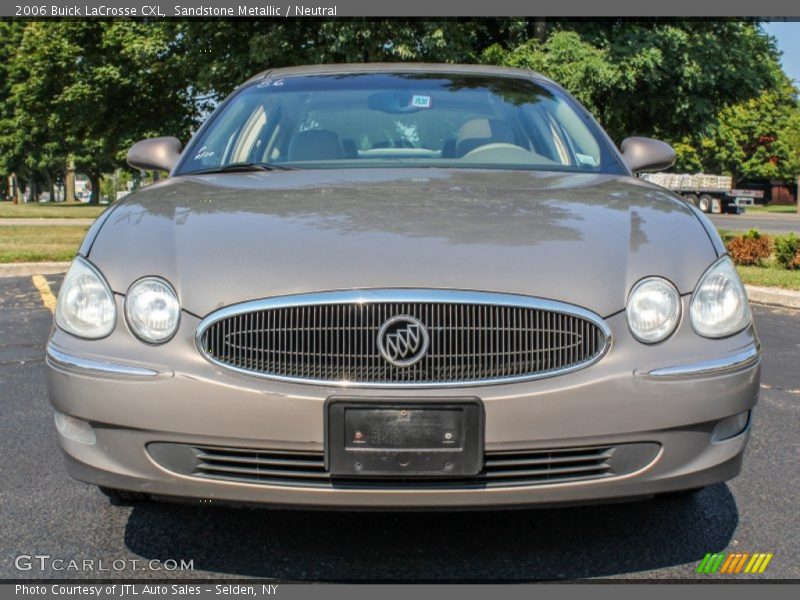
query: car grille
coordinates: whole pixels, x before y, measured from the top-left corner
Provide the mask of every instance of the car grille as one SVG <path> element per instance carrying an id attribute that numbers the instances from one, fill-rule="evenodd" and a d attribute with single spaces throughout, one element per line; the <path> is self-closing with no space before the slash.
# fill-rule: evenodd
<path id="1" fill-rule="evenodd" d="M 506 381 L 547 376 L 587 366 L 601 356 L 608 343 L 608 336 L 601 320 L 590 312 L 563 304 L 520 297 L 446 292 L 438 295 L 431 301 L 382 301 L 379 293 L 367 300 L 352 294 L 350 301 L 340 294 L 315 295 L 313 303 L 305 304 L 302 295 L 273 307 L 268 300 L 249 303 L 221 311 L 207 318 L 198 331 L 198 346 L 207 357 L 221 365 L 264 376 L 305 382 L 392 385 L 446 385 Z M 397 315 L 417 318 L 424 326 L 429 338 L 427 350 L 415 364 L 401 367 L 391 363 L 381 354 L 378 338 L 382 325 Z M 414 293 L 403 292 L 413 299 Z"/>
<path id="2" fill-rule="evenodd" d="M 307 487 L 367 487 L 371 488 L 446 487 L 466 488 L 473 487 L 510 487 L 604 478 L 627 474 L 643 467 L 654 459 L 660 446 L 654 443 L 639 443 L 608 446 L 501 452 L 486 452 L 484 469 L 478 476 L 466 478 L 334 478 L 326 471 L 323 452 L 301 452 L 162 443 L 150 445 L 149 450 L 156 460 L 166 468 L 187 475 L 209 479 L 262 484 Z"/>

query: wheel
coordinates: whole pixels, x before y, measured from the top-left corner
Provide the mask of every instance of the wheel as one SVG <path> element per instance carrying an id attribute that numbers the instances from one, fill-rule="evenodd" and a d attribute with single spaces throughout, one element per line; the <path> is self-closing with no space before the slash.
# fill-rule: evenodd
<path id="1" fill-rule="evenodd" d="M 119 505 L 127 505 L 150 501 L 150 496 L 144 493 L 110 488 L 100 486 L 99 490 L 111 500 L 112 504 Z"/>
<path id="2" fill-rule="evenodd" d="M 690 193 L 688 194 L 684 194 L 683 197 L 686 201 L 691 203 L 692 204 L 697 207 L 699 202 L 698 197 L 696 194 Z"/>
<path id="3" fill-rule="evenodd" d="M 705 213 L 709 213 L 712 211 L 713 203 L 713 199 L 709 194 L 704 194 L 699 197 L 698 202 L 698 207 L 701 211 Z"/>

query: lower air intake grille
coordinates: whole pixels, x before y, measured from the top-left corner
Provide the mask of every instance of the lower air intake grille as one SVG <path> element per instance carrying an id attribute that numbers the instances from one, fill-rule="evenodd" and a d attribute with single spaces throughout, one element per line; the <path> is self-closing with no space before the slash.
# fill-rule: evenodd
<path id="1" fill-rule="evenodd" d="M 638 470 L 653 460 L 657 454 L 659 445 L 654 443 L 644 443 L 594 447 L 485 453 L 485 469 L 476 477 L 459 479 L 447 478 L 387 479 L 333 479 L 325 469 L 323 452 L 301 452 L 158 443 L 148 447 L 152 456 L 167 469 L 187 475 L 209 479 L 261 484 L 307 487 L 407 488 L 411 487 L 430 488 L 509 487 L 603 478 L 621 475 Z"/>

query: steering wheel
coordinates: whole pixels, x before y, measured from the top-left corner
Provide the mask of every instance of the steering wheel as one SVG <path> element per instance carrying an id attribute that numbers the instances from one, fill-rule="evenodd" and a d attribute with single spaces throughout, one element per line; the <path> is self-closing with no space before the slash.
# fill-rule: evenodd
<path id="1" fill-rule="evenodd" d="M 484 153 L 490 153 L 499 150 L 509 150 L 523 152 L 529 155 L 529 152 L 523 148 L 517 145 L 508 143 L 490 143 L 478 147 L 465 154 L 462 158 L 465 158 L 478 156 Z"/>

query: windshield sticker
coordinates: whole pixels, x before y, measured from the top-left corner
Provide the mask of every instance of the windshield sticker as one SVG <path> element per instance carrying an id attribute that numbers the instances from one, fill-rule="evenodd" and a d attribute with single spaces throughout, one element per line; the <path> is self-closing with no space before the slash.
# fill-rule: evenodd
<path id="1" fill-rule="evenodd" d="M 207 150 L 206 146 L 202 146 L 199 150 L 196 156 L 195 155 L 195 160 L 199 160 L 204 158 L 213 156 L 214 155 L 214 151 Z"/>
<path id="2" fill-rule="evenodd" d="M 411 106 L 417 108 L 424 108 L 426 109 L 431 108 L 432 102 L 431 96 L 421 95 L 413 95 L 411 101 Z"/>
<path id="3" fill-rule="evenodd" d="M 256 85 L 259 88 L 270 87 L 281 87 L 284 83 L 283 79 L 274 80 L 270 79 L 267 79 Z"/>

